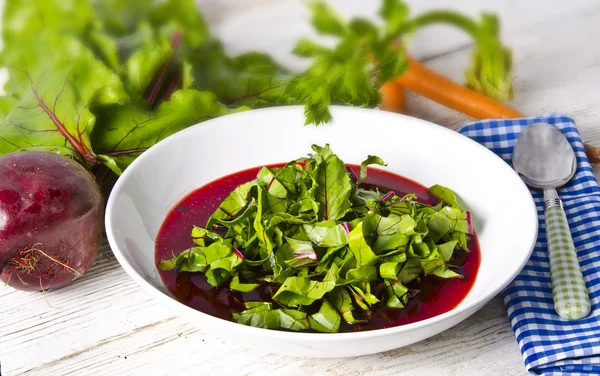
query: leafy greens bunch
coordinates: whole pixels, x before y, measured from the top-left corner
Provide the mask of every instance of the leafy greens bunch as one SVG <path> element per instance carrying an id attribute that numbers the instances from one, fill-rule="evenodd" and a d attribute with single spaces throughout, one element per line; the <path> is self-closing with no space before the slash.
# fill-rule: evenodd
<path id="1" fill-rule="evenodd" d="M 216 287 L 226 285 L 233 291 L 248 292 L 268 284 L 272 294 L 270 302 L 245 301 L 245 310 L 233 313 L 234 321 L 257 327 L 296 330 L 312 329 L 323 332 L 337 332 L 342 322 L 351 325 L 367 322 L 376 308 L 384 306 L 391 309 L 401 309 L 414 291 L 406 287 L 406 283 L 418 284 L 422 275 L 434 275 L 441 278 L 461 278 L 451 263 L 453 252 L 467 252 L 468 234 L 472 233 L 469 214 L 458 205 L 455 195 L 450 189 L 437 185 L 429 190 L 441 201 L 433 207 L 418 201 L 413 193 L 400 198 L 392 191 L 387 192 L 359 187 L 365 178 L 368 164 L 386 165 L 379 157 L 370 156 L 361 164 L 359 178 L 327 146 L 313 146 L 314 153 L 279 168 L 262 167 L 255 180 L 238 186 L 209 218 L 205 228 L 195 227 L 191 235 L 195 245 L 170 259 L 161 261 L 160 269 L 204 273 L 209 284 Z"/>
<path id="2" fill-rule="evenodd" d="M 406 68 L 406 54 L 392 42 L 407 37 L 421 27 L 438 22 L 448 23 L 463 29 L 474 37 L 476 42 L 473 65 L 467 73 L 469 84 L 479 90 L 500 96 L 510 91 L 510 56 L 498 41 L 498 26 L 494 17 L 487 15 L 479 22 L 451 12 L 429 12 L 410 19 L 407 5 L 398 0 L 383 0 L 380 12 L 381 26 L 359 17 L 346 22 L 322 2 L 311 2 L 312 23 L 318 32 L 338 39 L 334 47 L 325 47 L 307 39 L 300 40 L 293 50 L 296 55 L 312 59 L 312 64 L 305 72 L 291 72 L 264 54 L 253 52 L 234 57 L 227 56 L 221 43 L 211 35 L 193 0 L 48 0 L 41 2 L 15 0 L 6 3 L 2 33 L 4 47 L 0 57 L 0 63 L 9 70 L 9 79 L 4 88 L 6 95 L 0 98 L 0 154 L 24 150 L 53 151 L 76 159 L 89 168 L 104 165 L 118 175 L 141 153 L 164 138 L 191 125 L 216 117 L 253 108 L 290 104 L 305 104 L 306 122 L 318 124 L 330 120 L 329 104 L 375 107 L 382 100 L 378 90 L 384 83 L 403 73 Z"/>

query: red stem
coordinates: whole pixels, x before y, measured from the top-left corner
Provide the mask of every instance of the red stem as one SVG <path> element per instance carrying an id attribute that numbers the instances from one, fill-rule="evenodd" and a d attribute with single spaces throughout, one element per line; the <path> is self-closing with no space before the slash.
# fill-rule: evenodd
<path id="1" fill-rule="evenodd" d="M 108 156 L 119 156 L 137 153 L 141 153 L 149 149 L 147 148 L 135 148 L 137 149 L 132 149 L 117 151 L 105 152 L 101 152 L 100 154 Z"/>
<path id="2" fill-rule="evenodd" d="M 173 93 L 177 88 L 181 82 L 182 80 L 182 71 L 181 69 L 177 71 L 174 79 L 171 83 L 165 94 L 164 99 L 164 101 L 168 101 Z"/>
<path id="3" fill-rule="evenodd" d="M 280 87 L 285 85 L 285 83 L 282 83 L 271 87 L 244 95 L 236 97 L 224 99 L 221 101 L 226 104 L 231 104 L 237 101 L 246 99 L 254 97 L 269 91 Z"/>
<path id="4" fill-rule="evenodd" d="M 163 65 L 158 76 L 157 80 L 152 87 L 150 93 L 148 94 L 147 101 L 152 107 L 164 82 L 166 75 L 167 70 L 170 65 L 181 42 L 183 34 L 180 32 L 176 32 L 173 36 L 172 42 L 171 43 L 172 53 L 167 61 Z"/>
<path id="5" fill-rule="evenodd" d="M 88 164 L 93 165 L 97 164 L 98 160 L 97 156 L 84 144 L 79 142 L 73 135 L 69 133 L 64 125 L 60 121 L 57 117 L 55 113 L 50 110 L 40 97 L 38 91 L 32 87 L 32 90 L 37 101 L 39 105 L 47 115 L 52 121 L 61 135 L 63 135 L 73 148 Z"/>

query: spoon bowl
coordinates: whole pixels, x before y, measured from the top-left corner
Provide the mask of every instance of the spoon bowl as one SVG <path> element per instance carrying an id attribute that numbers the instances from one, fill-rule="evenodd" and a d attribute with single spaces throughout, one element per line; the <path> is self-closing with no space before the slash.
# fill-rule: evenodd
<path id="1" fill-rule="evenodd" d="M 513 154 L 513 166 L 526 184 L 539 189 L 549 189 L 561 187 L 571 180 L 576 170 L 577 164 L 574 151 L 563 134 L 557 128 L 546 123 L 535 123 L 525 129 L 519 138 Z"/>

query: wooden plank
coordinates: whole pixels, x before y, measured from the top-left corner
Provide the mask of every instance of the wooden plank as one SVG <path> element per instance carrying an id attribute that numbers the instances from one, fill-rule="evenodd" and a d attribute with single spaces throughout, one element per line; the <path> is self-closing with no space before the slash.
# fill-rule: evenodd
<path id="1" fill-rule="evenodd" d="M 514 369 L 513 364 L 521 360 L 512 332 L 507 324 L 507 318 L 497 315 L 504 310 L 500 299 L 495 299 L 467 321 L 437 336 L 409 347 L 375 355 L 345 359 L 306 359 L 274 355 L 246 348 L 240 345 L 223 341 L 176 319 L 166 319 L 123 335 L 108 338 L 81 352 L 24 372 L 25 375 L 88 375 L 93 373 L 129 375 L 155 374 L 159 365 L 161 374 L 252 375 L 304 375 L 308 374 L 331 375 L 395 375 L 399 374 L 416 375 L 458 374 L 466 368 L 480 370 L 481 374 L 492 374 L 498 369 Z M 524 370 L 516 367 L 516 371 L 511 371 L 505 374 L 524 375 Z"/>
<path id="2" fill-rule="evenodd" d="M 54 361 L 64 356 L 84 349 L 107 338 L 122 335 L 172 316 L 170 312 L 159 305 L 138 287 L 122 270 L 107 245 L 102 248 L 101 253 L 93 267 L 79 280 L 67 287 L 50 293 L 32 293 L 17 291 L 4 286 L 0 287 L 0 299 L 3 313 L 0 317 L 0 360 L 4 372 L 18 374 L 38 365 Z"/>

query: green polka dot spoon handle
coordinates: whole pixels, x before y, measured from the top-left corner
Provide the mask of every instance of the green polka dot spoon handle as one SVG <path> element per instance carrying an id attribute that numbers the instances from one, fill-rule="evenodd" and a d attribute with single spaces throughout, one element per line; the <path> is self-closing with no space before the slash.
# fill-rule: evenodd
<path id="1" fill-rule="evenodd" d="M 569 320 L 576 320 L 586 317 L 592 308 L 571 235 L 567 219 L 560 199 L 554 189 L 544 190 L 545 218 L 553 296 L 554 303 L 556 312 L 562 317 Z"/>
<path id="2" fill-rule="evenodd" d="M 553 297 L 556 313 L 567 320 L 575 320 L 584 318 L 589 314 L 591 306 L 583 275 L 579 263 L 566 216 L 560 199 L 555 189 L 564 185 L 573 177 L 577 167 L 576 155 L 565 137 L 556 127 L 546 123 L 536 123 L 525 128 L 516 143 L 513 155 L 513 166 L 525 183 L 532 187 L 544 190 L 544 196 L 545 218 Z"/>

